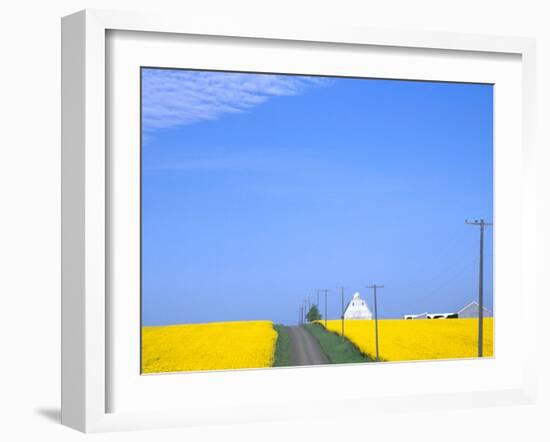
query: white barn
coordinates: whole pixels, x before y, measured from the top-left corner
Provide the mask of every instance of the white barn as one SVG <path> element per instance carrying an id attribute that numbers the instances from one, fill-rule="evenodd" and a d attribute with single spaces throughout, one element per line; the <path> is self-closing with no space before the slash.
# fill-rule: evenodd
<path id="1" fill-rule="evenodd" d="M 478 316 L 479 305 L 477 301 L 472 301 L 460 310 L 457 312 L 459 318 L 477 318 Z M 483 317 L 492 317 L 492 312 L 483 306 Z"/>
<path id="2" fill-rule="evenodd" d="M 372 314 L 365 300 L 363 300 L 357 291 L 353 296 L 352 300 L 348 304 L 345 310 L 344 315 L 344 319 L 354 319 L 372 320 Z"/>

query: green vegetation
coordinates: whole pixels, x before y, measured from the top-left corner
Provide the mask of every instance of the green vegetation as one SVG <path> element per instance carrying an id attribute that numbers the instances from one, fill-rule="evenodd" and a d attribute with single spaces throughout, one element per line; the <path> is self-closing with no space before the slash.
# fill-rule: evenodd
<path id="1" fill-rule="evenodd" d="M 274 327 L 278 335 L 276 343 L 273 366 L 276 367 L 290 366 L 290 342 L 286 327 L 280 324 L 275 324 Z"/>
<path id="2" fill-rule="evenodd" d="M 328 331 L 319 324 L 314 323 L 312 324 L 305 324 L 304 326 L 317 340 L 327 356 L 332 363 L 349 363 L 372 362 L 372 359 L 362 354 L 358 348 L 350 341 L 346 338 L 343 338 L 335 333 Z"/>
<path id="3" fill-rule="evenodd" d="M 319 312 L 318 307 L 314 304 L 313 304 L 307 313 L 306 317 L 309 322 L 312 322 L 317 320 L 321 320 L 322 318 L 321 314 Z"/>

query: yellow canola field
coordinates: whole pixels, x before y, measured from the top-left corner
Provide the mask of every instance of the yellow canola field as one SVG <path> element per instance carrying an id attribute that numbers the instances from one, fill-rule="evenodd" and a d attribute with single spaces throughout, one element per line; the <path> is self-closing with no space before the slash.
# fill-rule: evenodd
<path id="1" fill-rule="evenodd" d="M 161 326 L 150 326 L 142 328 L 142 373 L 172 372 L 183 371 L 271 367 L 272 364 L 277 334 L 271 321 L 243 321 L 239 322 L 226 322 Z"/>
<path id="2" fill-rule="evenodd" d="M 382 320 L 378 320 L 379 340 L 379 352 L 381 360 L 392 361 L 445 359 L 477 357 L 478 341 L 478 319 L 463 318 L 459 319 Z M 364 353 L 374 358 L 376 354 L 375 341 L 375 320 L 346 320 L 344 326 L 345 336 L 349 339 Z M 483 355 L 489 357 L 493 357 L 493 318 L 485 318 L 484 323 Z M 341 320 L 329 320 L 327 326 L 328 330 L 341 334 Z M 324 321 L 318 322 L 324 326 Z"/>

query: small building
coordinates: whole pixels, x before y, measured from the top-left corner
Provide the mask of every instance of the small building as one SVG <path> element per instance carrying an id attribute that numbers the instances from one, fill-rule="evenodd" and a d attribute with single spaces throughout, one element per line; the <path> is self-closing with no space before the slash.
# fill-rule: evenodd
<path id="1" fill-rule="evenodd" d="M 356 320 L 354 319 L 363 320 L 372 320 L 372 314 L 365 300 L 363 300 L 357 291 L 353 296 L 351 301 L 348 303 L 344 313 L 344 319 L 349 319 Z"/>
<path id="2" fill-rule="evenodd" d="M 426 311 L 425 313 L 415 314 L 408 314 L 403 316 L 403 319 L 411 320 L 414 319 L 426 319 L 428 318 L 428 314 Z"/>
<path id="3" fill-rule="evenodd" d="M 473 301 L 468 304 L 458 311 L 458 318 L 477 318 L 479 315 L 479 305 L 477 301 Z M 483 307 L 483 317 L 493 317 L 492 313 L 488 308 Z"/>
<path id="4" fill-rule="evenodd" d="M 403 319 L 447 319 L 458 318 L 458 314 L 453 312 L 451 313 L 432 313 L 424 312 L 426 313 L 416 314 L 408 314 L 403 316 Z"/>
<path id="5" fill-rule="evenodd" d="M 450 312 L 452 313 L 431 313 L 427 314 L 427 319 L 454 319 L 458 318 L 458 313 L 454 312 Z"/>
<path id="6" fill-rule="evenodd" d="M 478 313 L 479 305 L 477 301 L 472 301 L 457 312 L 443 313 L 428 313 L 428 312 L 417 314 L 409 314 L 403 315 L 403 319 L 444 319 L 467 318 L 478 318 Z M 492 312 L 484 307 L 483 309 L 484 313 L 484 317 L 492 317 Z"/>

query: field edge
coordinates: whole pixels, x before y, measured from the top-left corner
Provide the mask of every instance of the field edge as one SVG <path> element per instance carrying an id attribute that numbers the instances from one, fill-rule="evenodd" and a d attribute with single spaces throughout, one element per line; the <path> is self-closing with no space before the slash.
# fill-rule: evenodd
<path id="1" fill-rule="evenodd" d="M 273 324 L 273 327 L 277 333 L 277 339 L 274 347 L 274 351 L 273 362 L 272 367 L 286 367 L 291 366 L 290 361 L 290 340 L 285 326 L 281 324 Z"/>
<path id="2" fill-rule="evenodd" d="M 364 353 L 350 340 L 324 328 L 321 324 L 315 323 L 304 324 L 304 328 L 318 341 L 324 353 L 333 364 L 358 363 L 365 363 L 374 362 L 374 359 L 369 355 Z"/>

